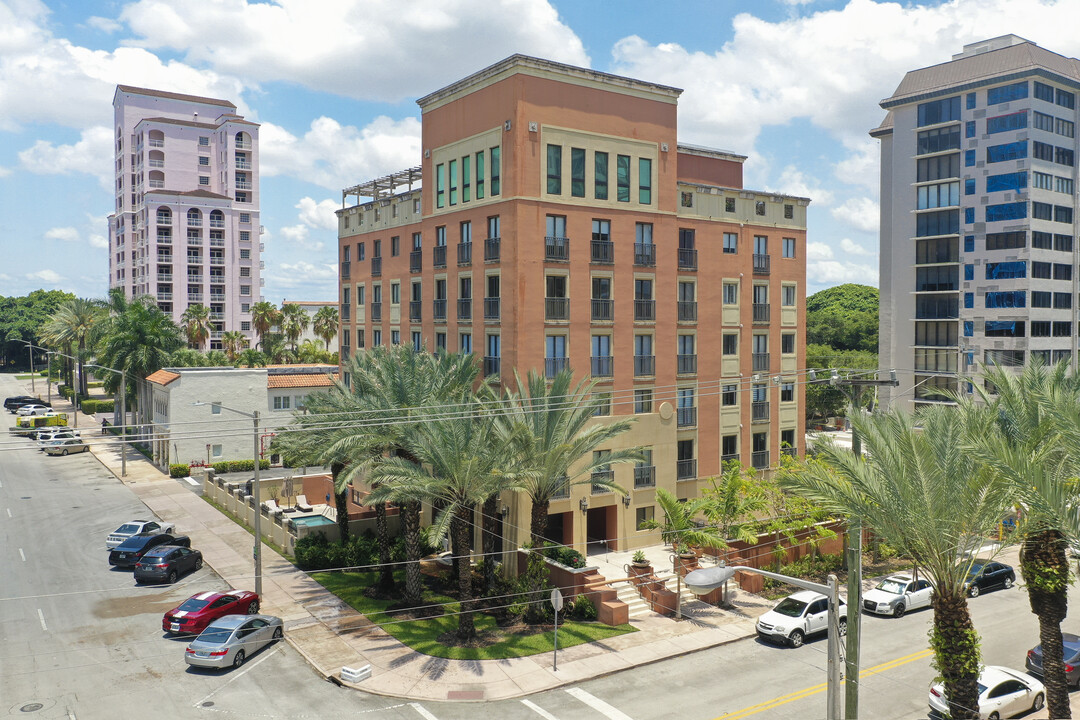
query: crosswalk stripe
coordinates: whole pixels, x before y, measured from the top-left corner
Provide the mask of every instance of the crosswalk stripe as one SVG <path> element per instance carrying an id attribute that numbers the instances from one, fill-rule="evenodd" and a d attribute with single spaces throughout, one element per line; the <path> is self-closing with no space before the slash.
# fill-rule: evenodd
<path id="1" fill-rule="evenodd" d="M 579 688 L 566 688 L 567 693 L 601 713 L 611 720 L 632 720 L 632 718 L 606 702 Z"/>
<path id="2" fill-rule="evenodd" d="M 422 706 L 418 703 L 410 703 L 409 705 L 420 715 L 427 720 L 438 720 L 435 716 Z"/>
<path id="3" fill-rule="evenodd" d="M 545 710 L 529 700 L 523 698 L 522 704 L 534 711 L 546 720 L 558 720 L 555 716 L 549 713 Z"/>

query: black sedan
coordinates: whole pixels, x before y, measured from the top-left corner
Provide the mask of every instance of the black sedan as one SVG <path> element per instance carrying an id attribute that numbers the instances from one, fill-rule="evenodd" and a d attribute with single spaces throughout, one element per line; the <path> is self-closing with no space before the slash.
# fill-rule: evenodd
<path id="1" fill-rule="evenodd" d="M 998 587 L 1011 588 L 1015 581 L 1015 571 L 1011 566 L 995 561 L 975 561 L 970 568 L 965 584 L 969 596 L 973 598 L 978 596 L 982 591 Z"/>
<path id="2" fill-rule="evenodd" d="M 148 533 L 140 533 L 129 538 L 112 550 L 109 555 L 109 563 L 114 566 L 125 568 L 134 568 L 143 555 L 154 548 L 165 545 L 173 545 L 183 547 L 190 547 L 190 539 L 186 536 L 174 536 L 169 533 L 152 534 Z"/>
<path id="3" fill-rule="evenodd" d="M 40 404 L 51 408 L 51 403 L 29 396 L 7 397 L 4 402 L 4 407 L 13 413 L 17 411 L 22 406 L 30 404 Z"/>
<path id="4" fill-rule="evenodd" d="M 166 581 L 170 584 L 175 582 L 179 576 L 189 571 L 199 570 L 203 564 L 203 559 L 200 551 L 181 546 L 169 545 L 162 545 L 146 552 L 135 565 L 134 578 L 137 583 L 149 582 Z"/>
<path id="5" fill-rule="evenodd" d="M 1069 633 L 1062 633 L 1063 647 L 1063 658 L 1065 666 L 1066 680 L 1070 686 L 1080 688 L 1080 636 Z M 1029 672 L 1036 675 L 1043 677 L 1043 657 L 1041 644 L 1028 651 L 1026 661 L 1026 667 Z"/>

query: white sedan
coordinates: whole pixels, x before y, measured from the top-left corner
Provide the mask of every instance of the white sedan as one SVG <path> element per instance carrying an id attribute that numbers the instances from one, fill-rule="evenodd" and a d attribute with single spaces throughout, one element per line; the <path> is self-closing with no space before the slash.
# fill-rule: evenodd
<path id="1" fill-rule="evenodd" d="M 29 405 L 25 405 L 18 409 L 16 415 L 21 417 L 34 416 L 42 416 L 47 413 L 52 412 L 51 408 L 37 404 L 31 404 Z"/>
<path id="2" fill-rule="evenodd" d="M 978 707 L 980 720 L 996 720 L 1013 717 L 1020 714 L 1041 709 L 1045 701 L 1045 687 L 1040 681 L 1024 673 L 1001 666 L 985 666 L 978 678 Z M 932 717 L 942 717 L 948 714 L 948 701 L 945 695 L 943 685 L 939 683 L 930 687 L 929 702 Z"/>
<path id="3" fill-rule="evenodd" d="M 160 523 L 156 521 L 142 521 L 136 520 L 127 522 L 108 535 L 106 541 L 106 547 L 110 550 L 118 546 L 131 537 L 137 534 L 144 533 L 158 534 L 165 533 L 173 533 L 174 525 L 170 523 Z"/>
<path id="4" fill-rule="evenodd" d="M 903 616 L 907 610 L 930 606 L 933 589 L 931 583 L 926 579 L 916 580 L 911 576 L 906 574 L 886 577 L 873 589 L 863 595 L 863 607 L 866 611 L 898 618 Z"/>
<path id="5" fill-rule="evenodd" d="M 47 445 L 61 440 L 81 438 L 81 433 L 77 430 L 69 429 L 65 427 L 50 427 L 38 431 L 37 436 L 38 445 L 40 450 L 44 450 Z"/>

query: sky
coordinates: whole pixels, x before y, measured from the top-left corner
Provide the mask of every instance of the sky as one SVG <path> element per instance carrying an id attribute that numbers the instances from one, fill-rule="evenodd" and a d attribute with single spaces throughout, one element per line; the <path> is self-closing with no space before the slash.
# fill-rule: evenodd
<path id="1" fill-rule="evenodd" d="M 948 61 L 965 44 L 1011 32 L 1068 57 L 1080 56 L 1080 3 L 1075 0 L 961 0 L 899 3 L 870 0 L 667 0 L 283 0 L 256 2 L 249 0 L 0 0 L 0 295 L 21 295 L 38 288 L 61 289 L 86 297 L 103 297 L 108 290 L 107 216 L 112 206 L 111 104 L 117 83 L 232 100 L 246 118 L 259 122 L 266 300 L 323 300 L 336 298 L 336 221 L 343 188 L 420 163 L 420 117 L 416 99 L 517 52 L 681 88 L 679 141 L 746 154 L 745 186 L 813 198 L 808 213 L 807 294 L 845 282 L 878 284 L 878 146 L 867 134 L 885 115 L 877 103 L 891 95 L 906 71 Z"/>

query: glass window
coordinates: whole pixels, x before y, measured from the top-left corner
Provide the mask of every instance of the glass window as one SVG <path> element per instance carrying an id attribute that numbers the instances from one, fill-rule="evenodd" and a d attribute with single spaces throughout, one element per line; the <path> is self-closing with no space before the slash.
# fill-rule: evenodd
<path id="1" fill-rule="evenodd" d="M 965 124 L 965 138 L 974 138 L 976 134 L 976 125 L 975 121 L 967 121 Z"/>
<path id="2" fill-rule="evenodd" d="M 490 161 L 491 165 L 490 180 L 490 187 L 491 195 L 495 196 L 500 194 L 501 167 L 501 151 L 500 147 L 492 147 L 490 150 Z"/>
<path id="3" fill-rule="evenodd" d="M 974 178 L 970 178 L 965 180 L 965 195 L 971 195 L 975 194 L 976 190 L 976 182 Z"/>
<path id="4" fill-rule="evenodd" d="M 723 253 L 733 254 L 737 253 L 738 245 L 738 234 L 726 232 L 723 235 Z"/>
<path id="5" fill-rule="evenodd" d="M 1028 83 L 1025 81 L 1008 85 L 987 89 L 987 105 L 994 105 L 1021 99 L 1028 97 Z"/>
<path id="6" fill-rule="evenodd" d="M 571 148 L 571 197 L 585 197 L 585 180 L 586 150 L 579 148 Z"/>
<path id="7" fill-rule="evenodd" d="M 617 201 L 622 202 L 630 202 L 630 182 L 631 160 L 630 156 L 622 155 L 617 155 Z"/>
<path id="8" fill-rule="evenodd" d="M 960 107 L 960 96 L 953 97 L 920 104 L 917 111 L 918 119 L 918 127 L 959 120 L 961 112 Z"/>
<path id="9" fill-rule="evenodd" d="M 484 151 L 478 151 L 475 155 L 476 176 L 475 185 L 475 192 L 477 201 L 485 197 L 484 185 L 485 171 L 484 163 L 485 163 Z"/>
<path id="10" fill-rule="evenodd" d="M 1028 153 L 1027 140 L 993 146 L 986 147 L 986 163 L 993 163 L 1027 158 Z M 975 151 L 967 151 L 973 153 Z"/>
<path id="11" fill-rule="evenodd" d="M 462 177 L 461 188 L 462 202 L 469 202 L 471 198 L 471 156 L 466 156 L 461 159 L 461 169 Z"/>
<path id="12" fill-rule="evenodd" d="M 561 173 L 562 151 L 561 145 L 547 144 L 547 193 L 556 195 L 561 194 Z"/>
<path id="13" fill-rule="evenodd" d="M 738 405 L 738 386 L 735 384 L 727 384 L 722 386 L 721 401 L 722 399 L 722 406 L 730 407 Z"/>
<path id="14" fill-rule="evenodd" d="M 733 356 L 738 354 L 738 333 L 724 333 L 722 336 L 722 355 L 729 356 Z"/>
<path id="15" fill-rule="evenodd" d="M 639 170 L 638 174 L 639 186 L 639 204 L 651 204 L 652 180 L 652 163 L 651 159 L 645 158 L 639 158 Z"/>
<path id="16" fill-rule="evenodd" d="M 445 205 L 445 186 L 446 182 L 445 167 L 442 163 L 436 166 L 436 208 L 443 208 Z"/>
<path id="17" fill-rule="evenodd" d="M 976 162 L 976 157 L 975 150 L 965 150 L 965 167 L 971 167 L 975 166 Z"/>
<path id="18" fill-rule="evenodd" d="M 594 193 L 595 199 L 602 200 L 608 199 L 608 153 L 604 152 L 596 152 L 594 156 Z"/>
<path id="19" fill-rule="evenodd" d="M 449 178 L 448 182 L 449 188 L 449 205 L 453 206 L 457 204 L 458 179 L 457 172 L 457 160 L 450 160 L 448 163 L 448 172 Z"/>
<path id="20" fill-rule="evenodd" d="M 652 412 L 653 402 L 653 391 L 650 389 L 635 389 L 634 394 L 634 398 L 635 406 L 634 410 L 635 414 L 649 413 Z"/>
<path id="21" fill-rule="evenodd" d="M 795 238 L 782 238 L 782 256 L 785 258 L 795 258 Z"/>
<path id="22" fill-rule="evenodd" d="M 917 163 L 917 182 L 924 182 L 933 181 L 942 179 L 959 178 L 960 174 L 960 158 L 958 153 L 919 159 Z"/>
<path id="23" fill-rule="evenodd" d="M 795 354 L 795 347 L 796 335 L 793 333 L 783 333 L 781 336 L 781 350 L 782 354 Z"/>
<path id="24" fill-rule="evenodd" d="M 1038 99 L 1053 103 L 1054 101 L 1054 88 L 1041 82 L 1035 81 L 1034 84 L 1034 95 L 1036 99 Z"/>
<path id="25" fill-rule="evenodd" d="M 782 306 L 791 307 L 795 306 L 796 302 L 796 286 L 792 285 L 786 284 L 782 286 L 782 299 L 781 304 Z"/>
<path id="26" fill-rule="evenodd" d="M 723 285 L 723 305 L 733 305 L 738 304 L 738 284 L 736 283 L 725 282 Z"/>
<path id="27" fill-rule="evenodd" d="M 976 106 L 976 92 L 971 92 L 966 94 L 966 109 L 974 109 Z"/>
<path id="28" fill-rule="evenodd" d="M 1027 127 L 1027 111 L 1023 111 L 1015 113 L 993 117 L 987 119 L 987 134 L 994 134 L 1022 129 Z"/>

